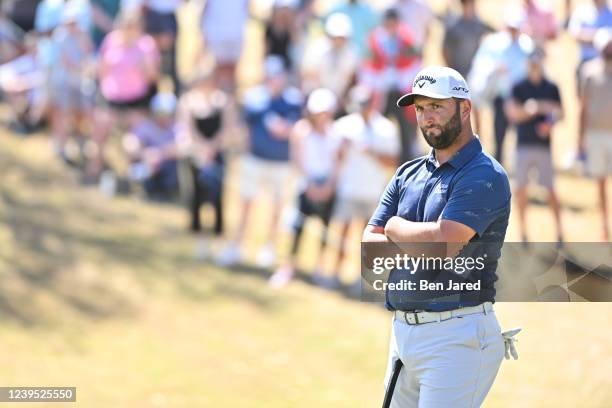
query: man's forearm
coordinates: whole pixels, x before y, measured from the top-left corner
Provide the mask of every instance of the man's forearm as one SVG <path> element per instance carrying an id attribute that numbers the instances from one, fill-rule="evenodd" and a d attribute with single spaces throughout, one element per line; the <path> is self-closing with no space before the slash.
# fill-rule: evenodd
<path id="1" fill-rule="evenodd" d="M 397 216 L 395 216 L 388 221 L 385 227 L 385 235 L 390 241 L 398 243 L 409 243 L 440 242 L 440 231 L 438 223 L 432 222 L 417 222 L 409 221 Z"/>
<path id="2" fill-rule="evenodd" d="M 366 231 L 363 235 L 362 238 L 362 242 L 365 243 L 386 243 L 390 242 L 386 235 L 383 233 L 378 233 Z"/>
<path id="3" fill-rule="evenodd" d="M 397 216 L 391 218 L 387 223 L 385 229 L 385 234 L 389 241 L 395 245 L 401 253 L 413 257 L 427 256 L 430 257 L 444 257 L 448 255 L 447 245 L 441 241 L 440 227 L 438 223 L 432 222 L 415 222 L 406 220 Z"/>

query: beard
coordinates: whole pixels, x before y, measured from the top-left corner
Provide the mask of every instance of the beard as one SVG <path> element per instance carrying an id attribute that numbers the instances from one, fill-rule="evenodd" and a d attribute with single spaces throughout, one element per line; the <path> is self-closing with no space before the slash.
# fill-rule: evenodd
<path id="1" fill-rule="evenodd" d="M 460 115 L 459 104 L 457 104 L 455 113 L 444 126 L 434 125 L 426 128 L 421 126 L 420 128 L 428 145 L 435 149 L 445 149 L 452 145 L 461 133 L 462 128 Z M 437 136 L 431 132 L 436 129 L 440 130 Z"/>

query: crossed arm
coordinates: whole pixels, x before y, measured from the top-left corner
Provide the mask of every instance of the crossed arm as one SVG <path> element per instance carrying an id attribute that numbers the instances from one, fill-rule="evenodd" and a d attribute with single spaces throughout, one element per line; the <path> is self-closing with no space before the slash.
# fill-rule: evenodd
<path id="1" fill-rule="evenodd" d="M 407 243 L 420 243 L 425 244 L 425 248 L 414 245 L 406 245 L 402 250 L 411 256 L 420 256 L 423 252 L 423 250 L 436 251 L 443 247 L 445 254 L 427 254 L 433 256 L 455 256 L 461 248 L 466 245 L 476 233 L 473 229 L 461 223 L 449 220 L 440 220 L 436 222 L 415 222 L 406 220 L 398 216 L 394 216 L 388 220 L 384 228 L 379 226 L 369 225 L 365 228 L 362 239 L 363 243 L 394 243 L 398 244 Z M 435 243 L 446 244 L 445 246 L 431 245 Z"/>

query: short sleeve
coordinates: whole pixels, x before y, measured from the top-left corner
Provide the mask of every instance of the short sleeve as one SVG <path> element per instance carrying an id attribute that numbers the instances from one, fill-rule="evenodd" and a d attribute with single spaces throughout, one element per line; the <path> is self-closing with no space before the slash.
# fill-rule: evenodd
<path id="1" fill-rule="evenodd" d="M 397 214 L 399 199 L 399 192 L 397 172 L 388 184 L 374 213 L 367 224 L 376 226 L 384 227 L 389 219 Z"/>
<path id="2" fill-rule="evenodd" d="M 400 140 L 397 127 L 394 123 L 385 119 L 385 122 L 381 124 L 379 131 L 381 135 L 375 147 L 375 150 L 380 153 L 388 155 L 396 155 L 400 153 L 401 148 L 400 144 Z"/>
<path id="3" fill-rule="evenodd" d="M 570 17 L 568 24 L 568 30 L 571 34 L 575 36 L 579 34 L 581 29 L 584 27 L 585 13 L 584 5 L 583 7 L 578 7 Z"/>
<path id="4" fill-rule="evenodd" d="M 511 94 L 512 98 L 518 102 L 522 103 L 526 101 L 526 99 L 524 95 L 523 96 L 523 91 L 521 85 L 521 83 L 516 83 L 512 88 Z"/>
<path id="5" fill-rule="evenodd" d="M 561 104 L 562 100 L 561 101 L 560 91 L 557 85 L 553 84 L 551 92 L 551 99 L 560 104 Z"/>
<path id="6" fill-rule="evenodd" d="M 443 210 L 440 218 L 457 222 L 467 226 L 474 230 L 480 236 L 499 217 L 507 216 L 509 210 L 511 197 L 508 180 L 505 174 L 496 172 L 492 170 L 488 171 L 477 170 L 475 174 L 467 174 L 460 178 L 453 186 L 446 205 Z"/>
<path id="7" fill-rule="evenodd" d="M 155 64 L 159 64 L 161 57 L 157 46 L 154 39 L 150 35 L 146 35 L 141 38 L 139 43 L 139 47 L 144 56 L 148 61 L 150 63 Z"/>

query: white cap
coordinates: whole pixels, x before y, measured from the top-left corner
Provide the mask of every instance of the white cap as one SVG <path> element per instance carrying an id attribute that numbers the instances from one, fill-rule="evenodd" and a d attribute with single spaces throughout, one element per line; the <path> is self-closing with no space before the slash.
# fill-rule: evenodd
<path id="1" fill-rule="evenodd" d="M 612 40 L 612 29 L 607 27 L 605 28 L 601 28 L 596 31 L 593 40 L 593 44 L 596 49 L 600 52 L 602 52 Z"/>
<path id="2" fill-rule="evenodd" d="M 273 6 L 276 8 L 284 8 L 297 9 L 299 6 L 299 1 L 297 0 L 275 0 Z"/>
<path id="3" fill-rule="evenodd" d="M 351 37 L 352 33 L 352 24 L 350 18 L 346 14 L 337 12 L 329 16 L 326 21 L 325 26 L 325 32 L 328 36 L 333 37 L 340 37 L 347 38 Z"/>
<path id="4" fill-rule="evenodd" d="M 176 109 L 177 101 L 175 96 L 171 93 L 157 93 L 152 99 L 150 104 L 150 108 L 153 113 L 164 114 L 170 115 L 174 113 Z"/>
<path id="5" fill-rule="evenodd" d="M 335 112 L 337 104 L 337 100 L 335 95 L 331 90 L 324 88 L 318 88 L 313 91 L 308 98 L 306 107 L 309 113 L 314 114 L 325 112 Z"/>
<path id="6" fill-rule="evenodd" d="M 78 22 L 80 18 L 82 13 L 80 12 L 82 11 L 78 6 L 68 3 L 70 4 L 66 5 L 63 11 L 62 16 L 62 21 L 64 24 L 75 23 L 73 22 Z"/>
<path id="7" fill-rule="evenodd" d="M 525 12 L 519 7 L 515 6 L 510 6 L 506 8 L 504 15 L 504 22 L 505 26 L 510 28 L 519 29 L 524 25 L 526 18 Z"/>
<path id="8" fill-rule="evenodd" d="M 414 96 L 419 95 L 437 99 L 459 98 L 464 99 L 471 100 L 470 93 L 467 83 L 460 73 L 453 69 L 448 67 L 436 66 L 431 66 L 423 69 L 418 73 L 413 83 L 412 92 L 401 97 L 397 102 L 397 106 L 408 106 L 414 103 Z"/>

